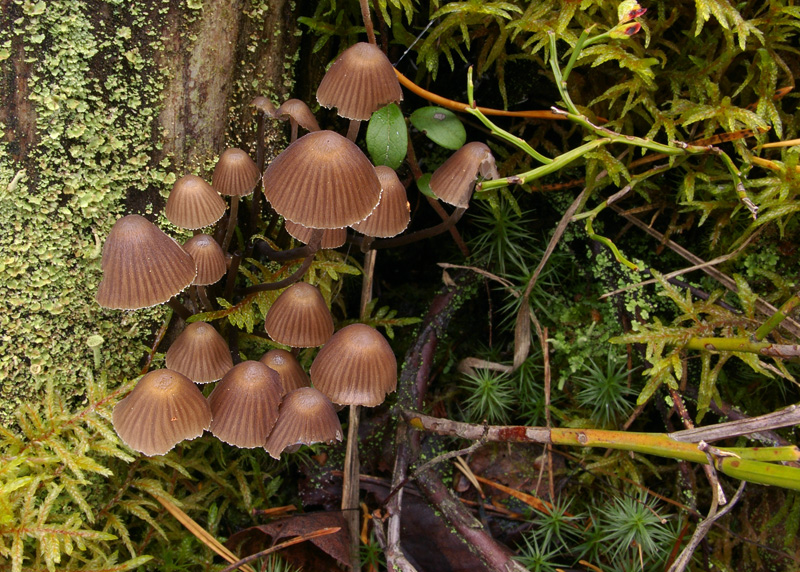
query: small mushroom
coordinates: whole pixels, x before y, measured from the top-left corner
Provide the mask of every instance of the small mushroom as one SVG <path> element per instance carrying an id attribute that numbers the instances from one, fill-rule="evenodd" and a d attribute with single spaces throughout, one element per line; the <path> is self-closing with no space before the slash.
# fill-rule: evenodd
<path id="1" fill-rule="evenodd" d="M 169 300 L 193 282 L 196 276 L 196 266 L 190 255 L 184 251 L 178 243 L 145 218 L 138 215 L 127 215 L 116 222 L 109 234 L 103 247 L 102 262 L 103 278 L 98 287 L 96 298 L 99 305 L 106 308 L 131 310 L 155 306 Z"/>
<path id="2" fill-rule="evenodd" d="M 197 268 L 197 275 L 192 284 L 201 286 L 213 284 L 222 278 L 227 271 L 227 265 L 225 256 L 220 246 L 210 235 L 204 234 L 197 234 L 187 241 L 183 246 L 184 250 L 189 253 L 194 261 Z"/>
<path id="3" fill-rule="evenodd" d="M 200 177 L 191 174 L 180 178 L 174 184 L 166 203 L 165 214 L 168 220 L 177 227 L 194 230 L 211 225 L 218 221 L 226 211 L 226 203 L 215 189 Z"/>
<path id="4" fill-rule="evenodd" d="M 333 319 L 322 295 L 316 287 L 304 282 L 299 282 L 290 286 L 280 294 L 270 308 L 265 319 L 265 330 L 272 339 L 279 343 L 294 347 L 312 347 L 324 344 L 330 339 L 334 329 Z"/>
<path id="5" fill-rule="evenodd" d="M 237 221 L 239 200 L 242 197 L 253 193 L 261 175 L 259 168 L 246 152 L 237 148 L 231 148 L 222 153 L 215 167 L 212 178 L 212 186 L 222 195 L 231 196 L 231 210 L 228 222 L 228 227 L 222 245 L 223 251 L 227 251 Z"/>
<path id="6" fill-rule="evenodd" d="M 467 208 L 479 172 L 485 178 L 498 178 L 497 171 L 494 158 L 488 146 L 479 142 L 472 142 L 463 146 L 442 164 L 433 174 L 429 182 L 430 187 L 436 196 L 444 202 L 457 207 Z"/>
<path id="7" fill-rule="evenodd" d="M 370 407 L 378 405 L 383 402 L 387 394 L 395 391 L 397 380 L 397 362 L 393 352 L 385 338 L 375 329 L 365 324 L 356 323 L 347 326 L 335 333 L 319 352 L 313 362 L 309 372 L 313 385 L 328 396 L 332 402 L 343 405 L 362 405 Z"/>
<path id="8" fill-rule="evenodd" d="M 288 448 L 300 445 L 308 445 L 321 442 L 328 443 L 342 440 L 343 436 L 341 425 L 331 402 L 323 393 L 311 387 L 302 387 L 294 390 L 287 394 L 281 404 L 279 416 L 272 431 L 263 446 L 273 458 L 279 459 L 282 452 Z"/>
<path id="9" fill-rule="evenodd" d="M 380 202 L 373 212 L 364 220 L 351 225 L 353 229 L 367 236 L 385 238 L 396 236 L 406 229 L 410 220 L 410 209 L 405 188 L 397 176 L 394 170 L 386 166 L 376 166 L 375 170 L 381 184 L 382 190 Z"/>
<path id="10" fill-rule="evenodd" d="M 355 140 L 360 121 L 369 120 L 373 112 L 390 103 L 403 101 L 403 94 L 393 66 L 384 53 L 376 45 L 360 42 L 346 49 L 329 68 L 319 85 L 316 96 L 320 105 L 327 108 L 337 107 L 337 114 L 351 120 L 348 139 Z"/>
<path id="11" fill-rule="evenodd" d="M 274 113 L 274 117 L 281 119 L 289 119 L 291 131 L 290 134 L 290 142 L 294 142 L 297 138 L 298 134 L 298 126 L 303 128 L 310 132 L 319 131 L 320 129 L 318 122 L 308 106 L 302 100 L 296 99 L 289 99 L 280 106 Z"/>
<path id="12" fill-rule="evenodd" d="M 289 352 L 285 350 L 276 348 L 268 351 L 261 357 L 259 361 L 278 373 L 280 377 L 284 395 L 289 392 L 302 387 L 310 387 L 310 381 L 308 376 L 294 356 Z"/>
<path id="13" fill-rule="evenodd" d="M 208 399 L 213 417 L 210 430 L 216 437 L 225 442 L 241 448 L 251 448 L 263 446 L 277 419 L 282 390 L 278 373 L 258 361 L 244 361 L 229 370 L 212 392 Z"/>
<path id="14" fill-rule="evenodd" d="M 148 456 L 161 455 L 165 454 L 181 441 L 198 437 L 211 425 L 211 412 L 208 403 L 194 383 L 184 375 L 168 369 L 160 369 L 148 373 L 141 378 L 131 393 L 119 402 L 113 410 L 112 419 L 114 427 L 121 439 L 131 448 Z"/>
<path id="15" fill-rule="evenodd" d="M 219 380 L 234 366 L 228 345 L 224 338 L 220 335 L 212 325 L 204 322 L 195 322 L 186 326 L 184 330 L 175 340 L 165 354 L 165 361 L 167 368 L 178 372 L 188 377 L 196 383 L 207 383 Z"/>

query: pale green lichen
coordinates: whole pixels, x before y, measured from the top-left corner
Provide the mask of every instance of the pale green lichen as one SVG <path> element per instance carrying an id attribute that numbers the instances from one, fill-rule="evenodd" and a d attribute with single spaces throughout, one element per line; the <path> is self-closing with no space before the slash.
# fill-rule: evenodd
<path id="1" fill-rule="evenodd" d="M 142 341 L 149 335 L 159 310 L 129 313 L 102 310 L 93 300 L 100 277 L 101 243 L 131 192 L 170 185 L 173 175 L 167 172 L 168 163 L 150 164 L 151 134 L 163 81 L 158 71 L 147 65 L 146 53 L 160 42 L 153 25 L 157 9 L 110 1 L 107 14 L 88 13 L 80 2 L 15 0 L 22 15 L 13 22 L 13 33 L 24 48 L 25 63 L 30 66 L 29 98 L 35 109 L 36 140 L 19 161 L 5 143 L 0 154 L 0 224 L 4 230 L 0 239 L 0 422 L 5 422 L 19 401 L 31 396 L 46 378 L 65 389 L 80 391 L 85 369 L 92 367 L 93 351 L 85 343 L 94 334 L 105 338 L 104 364 L 117 378 L 136 375 L 135 365 L 143 355 Z"/>

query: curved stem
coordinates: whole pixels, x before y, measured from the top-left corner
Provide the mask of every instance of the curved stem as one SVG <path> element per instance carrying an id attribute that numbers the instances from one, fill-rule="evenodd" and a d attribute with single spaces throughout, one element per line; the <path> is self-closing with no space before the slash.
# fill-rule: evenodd
<path id="1" fill-rule="evenodd" d="M 166 302 L 169 306 L 181 319 L 185 320 L 189 318 L 192 314 L 182 303 L 178 301 L 177 297 L 173 296 Z"/>
<path id="2" fill-rule="evenodd" d="M 243 295 L 247 295 L 259 292 L 273 290 L 281 289 L 290 285 L 300 280 L 304 275 L 313 262 L 316 254 L 320 248 L 321 241 L 324 229 L 314 229 L 308 244 L 305 246 L 309 249 L 309 253 L 305 258 L 300 266 L 293 274 L 286 278 L 276 282 L 254 285 L 236 292 Z"/>
<path id="3" fill-rule="evenodd" d="M 232 238 L 233 232 L 237 222 L 239 201 L 239 195 L 234 195 L 231 199 L 231 209 L 226 232 L 222 245 L 221 244 L 223 252 L 227 252 L 229 246 Z"/>
<path id="4" fill-rule="evenodd" d="M 368 0 L 360 0 L 360 5 L 362 17 L 366 33 L 370 44 L 376 45 L 376 40 L 370 13 Z"/>
<path id="5" fill-rule="evenodd" d="M 469 112 L 469 105 L 464 103 L 448 99 L 426 90 L 418 86 L 411 80 L 395 69 L 395 74 L 402 85 L 417 95 L 424 99 L 444 108 L 459 112 Z M 564 117 L 550 110 L 508 111 L 482 107 L 474 107 L 485 115 L 490 116 L 497 116 L 527 118 L 559 120 L 564 119 Z"/>
<path id="6" fill-rule="evenodd" d="M 429 228 L 393 238 L 374 240 L 370 248 L 374 249 L 387 248 L 402 246 L 441 234 L 447 231 L 460 220 L 467 208 L 459 207 L 442 223 Z M 362 237 L 347 238 L 348 240 L 360 246 L 364 238 Z"/>

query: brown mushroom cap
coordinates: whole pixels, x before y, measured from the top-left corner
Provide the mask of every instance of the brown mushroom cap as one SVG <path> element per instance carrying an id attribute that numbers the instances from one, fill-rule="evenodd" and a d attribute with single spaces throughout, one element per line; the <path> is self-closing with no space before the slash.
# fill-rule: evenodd
<path id="1" fill-rule="evenodd" d="M 336 107 L 339 115 L 352 120 L 369 120 L 373 112 L 389 103 L 402 101 L 403 93 L 391 62 L 377 46 L 364 42 L 356 44 L 345 50 L 329 68 L 322 80 L 316 94 L 319 104 L 327 108 Z"/>
<path id="2" fill-rule="evenodd" d="M 282 392 L 279 374 L 262 363 L 255 361 L 244 361 L 227 372 L 208 398 L 213 418 L 209 430 L 221 440 L 241 448 L 262 447 L 277 419 Z"/>
<path id="3" fill-rule="evenodd" d="M 343 437 L 342 428 L 331 401 L 321 392 L 311 387 L 303 387 L 292 391 L 285 396 L 281 405 L 278 419 L 264 446 L 272 458 L 279 459 L 281 454 L 287 447 L 303 444 L 307 445 L 320 442 L 330 443 L 334 441 L 341 441 Z"/>
<path id="4" fill-rule="evenodd" d="M 181 441 L 198 437 L 211 425 L 211 413 L 208 403 L 194 383 L 184 375 L 167 369 L 153 370 L 142 377 L 130 394 L 120 401 L 114 408 L 112 418 L 114 427 L 121 439 L 131 448 L 148 456 L 165 454 Z"/>
<path id="5" fill-rule="evenodd" d="M 175 340 L 166 353 L 165 360 L 167 368 L 178 372 L 186 376 L 196 383 L 207 383 L 219 380 L 234 366 L 228 344 L 212 325 L 204 322 L 195 322 L 186 326 L 184 330 Z"/>
<path id="6" fill-rule="evenodd" d="M 270 308 L 265 319 L 265 330 L 272 339 L 279 343 L 294 347 L 312 347 L 322 345 L 329 340 L 334 330 L 333 319 L 322 295 L 316 287 L 304 282 L 299 282 L 290 286 L 280 294 Z"/>
<path id="7" fill-rule="evenodd" d="M 308 106 L 302 100 L 296 99 L 290 99 L 286 101 L 275 111 L 274 116 L 283 119 L 292 119 L 297 122 L 300 126 L 309 131 L 319 131 L 320 129 L 318 122 Z"/>
<path id="8" fill-rule="evenodd" d="M 488 146 L 479 142 L 472 142 L 463 146 L 442 164 L 433 174 L 429 183 L 431 189 L 438 198 L 447 203 L 457 207 L 468 207 L 470 199 L 478 173 L 487 178 L 497 178 L 497 171 L 494 159 Z"/>
<path id="9" fill-rule="evenodd" d="M 250 105 L 254 107 L 259 111 L 269 116 L 274 116 L 275 112 L 275 108 L 271 101 L 264 96 L 255 96 L 251 102 Z"/>
<path id="10" fill-rule="evenodd" d="M 337 228 L 333 229 L 324 229 L 320 246 L 320 248 L 327 249 L 334 249 L 343 245 L 346 241 L 347 233 L 346 228 Z M 314 229 L 286 220 L 285 225 L 286 230 L 290 236 L 303 243 L 307 244 L 310 240 Z"/>
<path id="11" fill-rule="evenodd" d="M 368 325 L 358 323 L 347 326 L 336 332 L 319 352 L 310 369 L 310 375 L 313 385 L 328 396 L 335 403 L 343 405 L 354 405 L 375 406 L 383 402 L 386 395 L 396 389 L 397 377 L 397 362 L 392 350 L 385 338 L 376 330 Z"/>
<path id="12" fill-rule="evenodd" d="M 364 220 L 352 225 L 353 229 L 367 236 L 384 238 L 396 236 L 406 229 L 410 220 L 410 209 L 405 188 L 397 176 L 394 170 L 386 166 L 376 166 L 375 170 L 382 187 L 381 201 L 373 212 Z"/>
<path id="13" fill-rule="evenodd" d="M 281 349 L 272 349 L 267 352 L 261 357 L 259 361 L 275 371 L 279 374 L 284 394 L 299 388 L 310 386 L 310 381 L 308 376 L 294 356 L 288 351 Z"/>
<path id="14" fill-rule="evenodd" d="M 197 275 L 193 283 L 195 285 L 205 285 L 214 284 L 224 276 L 227 271 L 227 267 L 225 255 L 220 246 L 212 237 L 206 234 L 197 234 L 183 244 L 183 248 L 193 259 L 197 268 Z"/>
<path id="15" fill-rule="evenodd" d="M 230 196 L 246 196 L 253 192 L 261 174 L 256 164 L 245 151 L 237 148 L 229 148 L 221 155 L 214 170 L 212 181 L 212 185 L 220 194 Z"/>
<path id="16" fill-rule="evenodd" d="M 196 266 L 190 255 L 184 251 L 178 243 L 145 218 L 138 215 L 128 215 L 118 220 L 110 232 L 103 247 L 102 262 L 103 278 L 98 287 L 96 298 L 99 305 L 106 308 L 131 310 L 153 306 L 167 301 L 192 283 L 196 275 Z"/>
<path id="17" fill-rule="evenodd" d="M 226 209 L 226 203 L 215 189 L 201 178 L 194 175 L 186 175 L 175 182 L 166 203 L 165 214 L 168 220 L 177 227 L 193 230 L 205 227 L 215 223 L 221 218 Z"/>
<path id="18" fill-rule="evenodd" d="M 332 131 L 324 130 L 306 134 L 291 144 L 271 162 L 264 175 L 264 194 L 276 211 L 288 220 L 312 228 L 343 228 L 366 218 L 378 204 L 381 192 L 380 183 L 369 160 L 353 142 Z"/>

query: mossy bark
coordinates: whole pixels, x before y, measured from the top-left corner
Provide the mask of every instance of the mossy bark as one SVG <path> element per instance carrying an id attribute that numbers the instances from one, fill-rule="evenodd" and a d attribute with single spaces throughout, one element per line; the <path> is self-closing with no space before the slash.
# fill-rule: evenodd
<path id="1" fill-rule="evenodd" d="M 103 337 L 101 370 L 109 370 L 111 382 L 135 376 L 148 339 L 163 311 L 159 308 L 131 313 L 102 310 L 93 298 L 100 278 L 101 243 L 118 216 L 132 212 L 146 215 L 176 237 L 175 231 L 159 213 L 175 179 L 190 172 L 207 178 L 216 156 L 227 146 L 239 146 L 254 153 L 256 119 L 247 104 L 257 94 L 282 102 L 292 89 L 292 73 L 298 47 L 294 3 L 287 0 L 205 0 L 130 2 L 4 0 L 0 3 L 0 70 L 2 77 L 0 124 L 4 139 L 0 143 L 0 321 L 0 422 L 6 423 L 19 401 L 31 398 L 48 378 L 70 393 L 79 393 L 87 375 L 97 375 L 87 338 L 98 335 Z M 279 141 L 282 135 L 272 133 L 269 140 Z"/>

